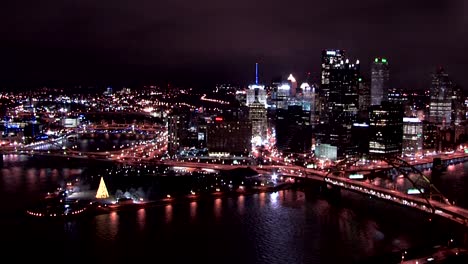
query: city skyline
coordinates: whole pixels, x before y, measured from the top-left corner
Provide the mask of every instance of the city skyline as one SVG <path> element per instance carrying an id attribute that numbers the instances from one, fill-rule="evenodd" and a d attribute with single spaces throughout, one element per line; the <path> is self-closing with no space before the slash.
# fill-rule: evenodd
<path id="1" fill-rule="evenodd" d="M 222 82 L 249 84 L 255 82 L 253 64 L 260 63 L 260 81 L 264 82 L 293 73 L 300 82 L 309 71 L 316 80 L 320 73 L 320 54 L 323 49 L 345 49 L 351 60 L 360 59 L 362 67 L 361 73 L 369 78 L 371 61 L 376 57 L 385 57 L 390 61 L 391 87 L 414 89 L 429 88 L 432 75 L 439 66 L 443 66 L 454 82 L 467 88 L 468 80 L 465 73 L 468 58 L 463 49 L 468 40 L 465 27 L 467 7 L 462 1 L 441 2 L 363 1 L 352 3 L 332 1 L 325 3 L 314 1 L 281 4 L 261 1 L 255 7 L 243 0 L 232 3 L 221 3 L 206 1 L 193 6 L 167 1 L 152 3 L 142 1 L 134 3 L 129 7 L 126 1 L 114 1 L 111 8 L 105 3 L 69 3 L 54 1 L 47 5 L 29 5 L 9 3 L 0 12 L 3 22 L 0 27 L 3 39 L 0 45 L 0 83 L 1 87 L 59 85 L 132 85 L 155 82 L 179 82 L 184 85 L 207 85 Z"/>

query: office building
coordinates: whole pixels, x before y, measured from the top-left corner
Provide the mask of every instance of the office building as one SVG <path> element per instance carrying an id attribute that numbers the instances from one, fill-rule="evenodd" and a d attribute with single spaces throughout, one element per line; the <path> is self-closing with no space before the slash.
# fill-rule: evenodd
<path id="1" fill-rule="evenodd" d="M 418 118 L 414 117 L 403 117 L 403 134 L 402 151 L 403 155 L 414 156 L 423 154 L 423 139 L 424 141 L 423 132 L 423 123 Z"/>
<path id="2" fill-rule="evenodd" d="M 401 155 L 403 134 L 403 109 L 399 106 L 385 101 L 380 105 L 375 105 L 370 107 L 369 114 L 369 154 L 395 155 Z"/>
<path id="3" fill-rule="evenodd" d="M 388 62 L 386 58 L 375 58 L 371 66 L 371 105 L 380 105 L 382 101 L 387 101 L 388 97 L 389 81 L 389 67 Z"/>
<path id="4" fill-rule="evenodd" d="M 430 91 L 430 96 L 429 117 L 431 122 L 442 128 L 450 126 L 452 122 L 452 105 L 453 85 L 448 75 L 443 68 L 439 68 L 432 76 L 432 81 Z"/>

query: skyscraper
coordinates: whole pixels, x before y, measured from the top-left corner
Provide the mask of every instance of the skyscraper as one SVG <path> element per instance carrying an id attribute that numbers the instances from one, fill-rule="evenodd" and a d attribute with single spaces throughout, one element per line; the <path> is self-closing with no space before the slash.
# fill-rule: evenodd
<path id="1" fill-rule="evenodd" d="M 343 57 L 343 52 L 339 50 L 326 50 L 322 55 L 322 86 L 320 99 L 322 103 L 322 108 L 320 114 L 320 123 L 317 127 L 315 134 L 319 143 L 324 143 L 338 147 L 338 156 L 341 157 L 347 154 L 349 148 L 351 143 L 351 132 L 352 124 L 356 121 L 359 102 L 358 88 L 359 84 L 360 68 L 359 60 L 352 64 L 348 59 Z"/>
<path id="2" fill-rule="evenodd" d="M 392 155 L 401 155 L 403 136 L 403 111 L 401 106 L 385 101 L 380 105 L 374 105 L 369 108 L 369 153 L 373 154 Z"/>
<path id="3" fill-rule="evenodd" d="M 366 111 L 367 113 L 368 108 L 370 105 L 370 90 L 369 83 L 361 78 L 359 78 L 359 86 L 358 90 L 359 100 L 358 106 L 359 104 L 359 110 L 362 111 Z"/>
<path id="4" fill-rule="evenodd" d="M 309 153 L 312 145 L 312 128 L 310 124 L 310 111 L 306 111 L 302 109 L 302 106 L 296 105 L 292 105 L 285 109 L 278 109 L 276 112 L 276 145 L 278 149 L 283 152 L 302 153 Z"/>
<path id="5" fill-rule="evenodd" d="M 246 105 L 249 106 L 254 102 L 257 101 L 265 106 L 267 105 L 267 98 L 266 94 L 265 87 L 264 85 L 252 84 L 254 85 L 249 85 L 249 89 L 247 90 L 246 101 Z"/>
<path id="6" fill-rule="evenodd" d="M 380 105 L 382 101 L 386 101 L 388 99 L 389 79 L 389 69 L 388 62 L 386 58 L 375 58 L 371 66 L 371 105 Z"/>
<path id="7" fill-rule="evenodd" d="M 327 107 L 327 100 L 329 97 L 330 89 L 330 77 L 333 66 L 343 60 L 345 54 L 344 50 L 327 49 L 322 51 L 321 66 L 321 82 L 320 93 L 319 93 L 321 105 L 319 107 L 319 112 L 324 112 Z"/>
<path id="8" fill-rule="evenodd" d="M 292 74 L 290 74 L 287 79 L 290 83 L 290 88 L 291 86 L 290 93 L 290 97 L 295 97 L 296 95 L 297 90 L 298 86 L 297 82 L 295 78 Z"/>
<path id="9" fill-rule="evenodd" d="M 432 76 L 432 82 L 430 90 L 430 100 L 429 115 L 430 121 L 440 127 L 447 127 L 451 125 L 452 105 L 453 85 L 447 74 L 441 66 Z"/>
<path id="10" fill-rule="evenodd" d="M 267 123 L 267 110 L 265 106 L 257 100 L 251 104 L 250 103 L 249 110 L 249 118 L 251 122 L 252 126 L 252 140 L 255 145 L 262 145 L 263 141 L 266 140 L 268 126 Z"/>
<path id="11" fill-rule="evenodd" d="M 265 88 L 265 86 L 259 84 L 258 71 L 258 63 L 256 63 L 255 78 L 255 84 L 249 85 L 249 89 L 247 91 L 246 101 L 246 105 L 249 106 L 254 102 L 257 101 L 266 106 L 267 104 L 267 98 Z"/>
<path id="12" fill-rule="evenodd" d="M 412 117 L 403 117 L 403 133 L 402 150 L 403 154 L 410 155 L 418 155 L 422 154 L 423 148 L 423 124 L 418 118 Z"/>

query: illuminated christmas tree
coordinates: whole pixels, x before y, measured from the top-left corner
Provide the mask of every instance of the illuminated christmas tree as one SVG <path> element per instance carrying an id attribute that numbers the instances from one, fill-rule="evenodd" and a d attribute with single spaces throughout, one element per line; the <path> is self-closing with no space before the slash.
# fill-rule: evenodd
<path id="1" fill-rule="evenodd" d="M 100 182 L 96 195 L 96 198 L 100 199 L 104 199 L 109 197 L 109 196 L 104 180 L 102 176 Z"/>

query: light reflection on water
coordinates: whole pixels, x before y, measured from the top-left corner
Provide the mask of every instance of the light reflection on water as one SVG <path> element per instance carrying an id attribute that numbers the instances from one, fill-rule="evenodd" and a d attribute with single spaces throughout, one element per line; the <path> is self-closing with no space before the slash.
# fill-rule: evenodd
<path id="1" fill-rule="evenodd" d="M 143 231 L 145 229 L 146 221 L 146 209 L 144 208 L 142 208 L 137 211 L 137 224 L 138 224 L 141 231 Z"/>
<path id="2" fill-rule="evenodd" d="M 241 216 L 244 212 L 245 208 L 245 196 L 241 194 L 242 195 L 239 195 L 237 199 L 237 204 L 238 212 Z"/>
<path id="3" fill-rule="evenodd" d="M 195 221 L 196 220 L 197 212 L 197 203 L 196 201 L 192 201 L 191 203 L 190 201 L 190 217 L 192 221 Z"/>
<path id="4" fill-rule="evenodd" d="M 165 206 L 165 218 L 167 223 L 170 223 L 172 221 L 173 213 L 173 206 L 170 204 L 166 205 Z"/>
<path id="5" fill-rule="evenodd" d="M 95 217 L 96 235 L 101 239 L 111 241 L 117 239 L 117 235 L 119 230 L 119 217 L 118 213 L 114 211 L 115 212 L 108 213 L 110 214 L 99 215 Z"/>
<path id="6" fill-rule="evenodd" d="M 270 193 L 270 200 L 273 207 L 277 207 L 278 206 L 279 192 L 277 191 Z"/>
<path id="7" fill-rule="evenodd" d="M 214 212 L 215 218 L 219 219 L 221 217 L 222 209 L 222 199 L 220 198 L 216 198 L 214 202 Z"/>

